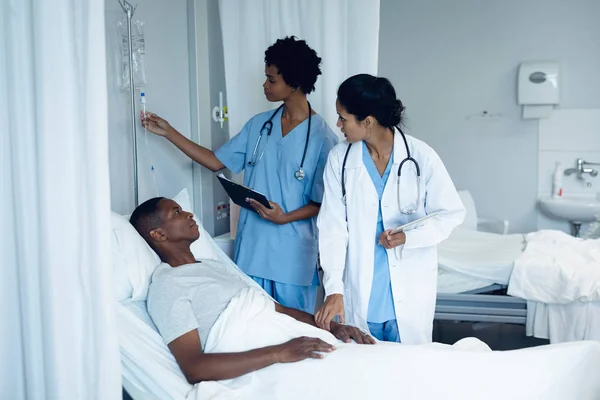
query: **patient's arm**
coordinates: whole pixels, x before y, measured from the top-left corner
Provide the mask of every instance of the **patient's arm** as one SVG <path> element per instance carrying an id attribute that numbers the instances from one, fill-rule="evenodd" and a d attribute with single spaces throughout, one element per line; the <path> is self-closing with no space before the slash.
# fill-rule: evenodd
<path id="1" fill-rule="evenodd" d="M 330 324 L 330 332 L 338 339 L 344 342 L 349 342 L 353 339 L 360 344 L 373 344 L 375 343 L 374 339 L 357 328 L 347 325 L 340 324 L 332 321 Z M 316 323 L 313 315 L 296 309 L 285 307 L 275 302 L 275 310 L 280 313 L 285 314 L 301 322 L 303 322 L 313 326 L 318 327 Z"/>
<path id="2" fill-rule="evenodd" d="M 314 319 L 313 315 L 296 309 L 283 306 L 279 303 L 275 303 L 275 310 L 280 313 L 285 314 L 301 322 L 303 322 L 316 327 L 317 326 Z"/>
<path id="3" fill-rule="evenodd" d="M 168 346 L 189 383 L 193 384 L 204 381 L 232 379 L 277 363 L 284 363 L 300 361 L 307 358 L 322 358 L 322 355 L 316 352 L 329 352 L 333 350 L 333 346 L 317 338 L 300 337 L 279 345 L 265 347 L 244 352 L 232 353 L 204 353 L 202 349 L 199 335 L 196 328 L 170 342 Z"/>

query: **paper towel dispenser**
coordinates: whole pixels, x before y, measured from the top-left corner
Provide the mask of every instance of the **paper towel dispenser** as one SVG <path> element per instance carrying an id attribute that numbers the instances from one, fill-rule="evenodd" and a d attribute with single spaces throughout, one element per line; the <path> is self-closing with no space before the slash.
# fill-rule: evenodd
<path id="1" fill-rule="evenodd" d="M 559 65 L 555 62 L 525 62 L 520 65 L 518 75 L 518 104 L 524 106 L 523 115 L 524 118 L 539 118 L 548 117 L 554 105 L 559 104 Z"/>

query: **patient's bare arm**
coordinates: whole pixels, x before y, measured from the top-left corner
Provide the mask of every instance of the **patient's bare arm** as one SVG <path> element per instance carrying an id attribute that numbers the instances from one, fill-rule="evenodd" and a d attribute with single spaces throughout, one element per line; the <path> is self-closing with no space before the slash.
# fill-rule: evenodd
<path id="1" fill-rule="evenodd" d="M 350 342 L 352 338 L 359 344 L 373 344 L 375 343 L 374 339 L 357 328 L 352 326 L 340 324 L 332 321 L 330 327 L 330 331 L 335 337 L 344 342 Z M 285 314 L 301 322 L 303 322 L 313 326 L 318 327 L 316 323 L 313 315 L 299 310 L 283 306 L 275 302 L 275 308 L 277 312 Z"/>
<path id="2" fill-rule="evenodd" d="M 307 358 L 322 358 L 322 355 L 316 352 L 329 352 L 333 350 L 333 346 L 317 338 L 300 337 L 279 345 L 271 346 L 238 353 L 203 353 L 198 332 L 194 329 L 172 341 L 168 346 L 189 383 L 193 384 L 204 381 L 232 379 L 277 363 L 286 363 L 300 361 Z"/>

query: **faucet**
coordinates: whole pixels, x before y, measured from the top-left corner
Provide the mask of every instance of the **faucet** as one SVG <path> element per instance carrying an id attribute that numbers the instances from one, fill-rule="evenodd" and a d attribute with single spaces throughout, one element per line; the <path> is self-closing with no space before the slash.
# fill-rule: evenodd
<path id="1" fill-rule="evenodd" d="M 578 180 L 583 181 L 585 180 L 583 175 L 588 174 L 592 177 L 596 177 L 598 174 L 598 170 L 584 167 L 587 165 L 594 165 L 598 166 L 600 163 L 591 162 L 587 162 L 580 158 L 576 159 L 576 167 L 567 169 L 563 172 L 565 176 L 569 176 L 575 173 Z"/>

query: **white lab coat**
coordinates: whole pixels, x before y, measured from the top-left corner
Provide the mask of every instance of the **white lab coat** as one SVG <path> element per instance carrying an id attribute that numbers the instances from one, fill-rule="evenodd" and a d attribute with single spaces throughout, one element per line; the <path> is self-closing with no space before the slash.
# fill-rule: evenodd
<path id="1" fill-rule="evenodd" d="M 452 230 L 464 220 L 465 209 L 446 169 L 436 152 L 425 143 L 410 136 L 406 135 L 411 155 L 418 161 L 421 171 L 421 197 L 418 211 L 410 216 L 400 213 L 397 197 L 397 173 L 400 162 L 406 157 L 406 149 L 401 135 L 396 132 L 394 142 L 394 162 L 382 196 L 382 212 L 384 229 L 391 229 L 435 211 L 442 211 L 438 216 L 433 217 L 423 226 L 406 232 L 406 243 L 402 246 L 387 251 L 397 323 L 402 343 L 415 344 L 431 342 L 437 285 L 437 245 L 449 236 Z M 318 218 L 320 262 L 324 272 L 323 282 L 326 296 L 337 293 L 343 294 L 346 322 L 368 332 L 367 315 L 374 268 L 374 247 L 379 204 L 378 195 L 363 161 L 363 143 L 355 143 L 349 152 L 345 169 L 346 194 L 347 206 L 342 202 L 341 169 L 348 143 L 343 141 L 331 150 L 324 174 L 325 193 Z M 414 164 L 409 162 L 403 166 L 400 192 L 402 199 L 407 198 L 403 205 L 416 200 L 416 182 Z"/>

